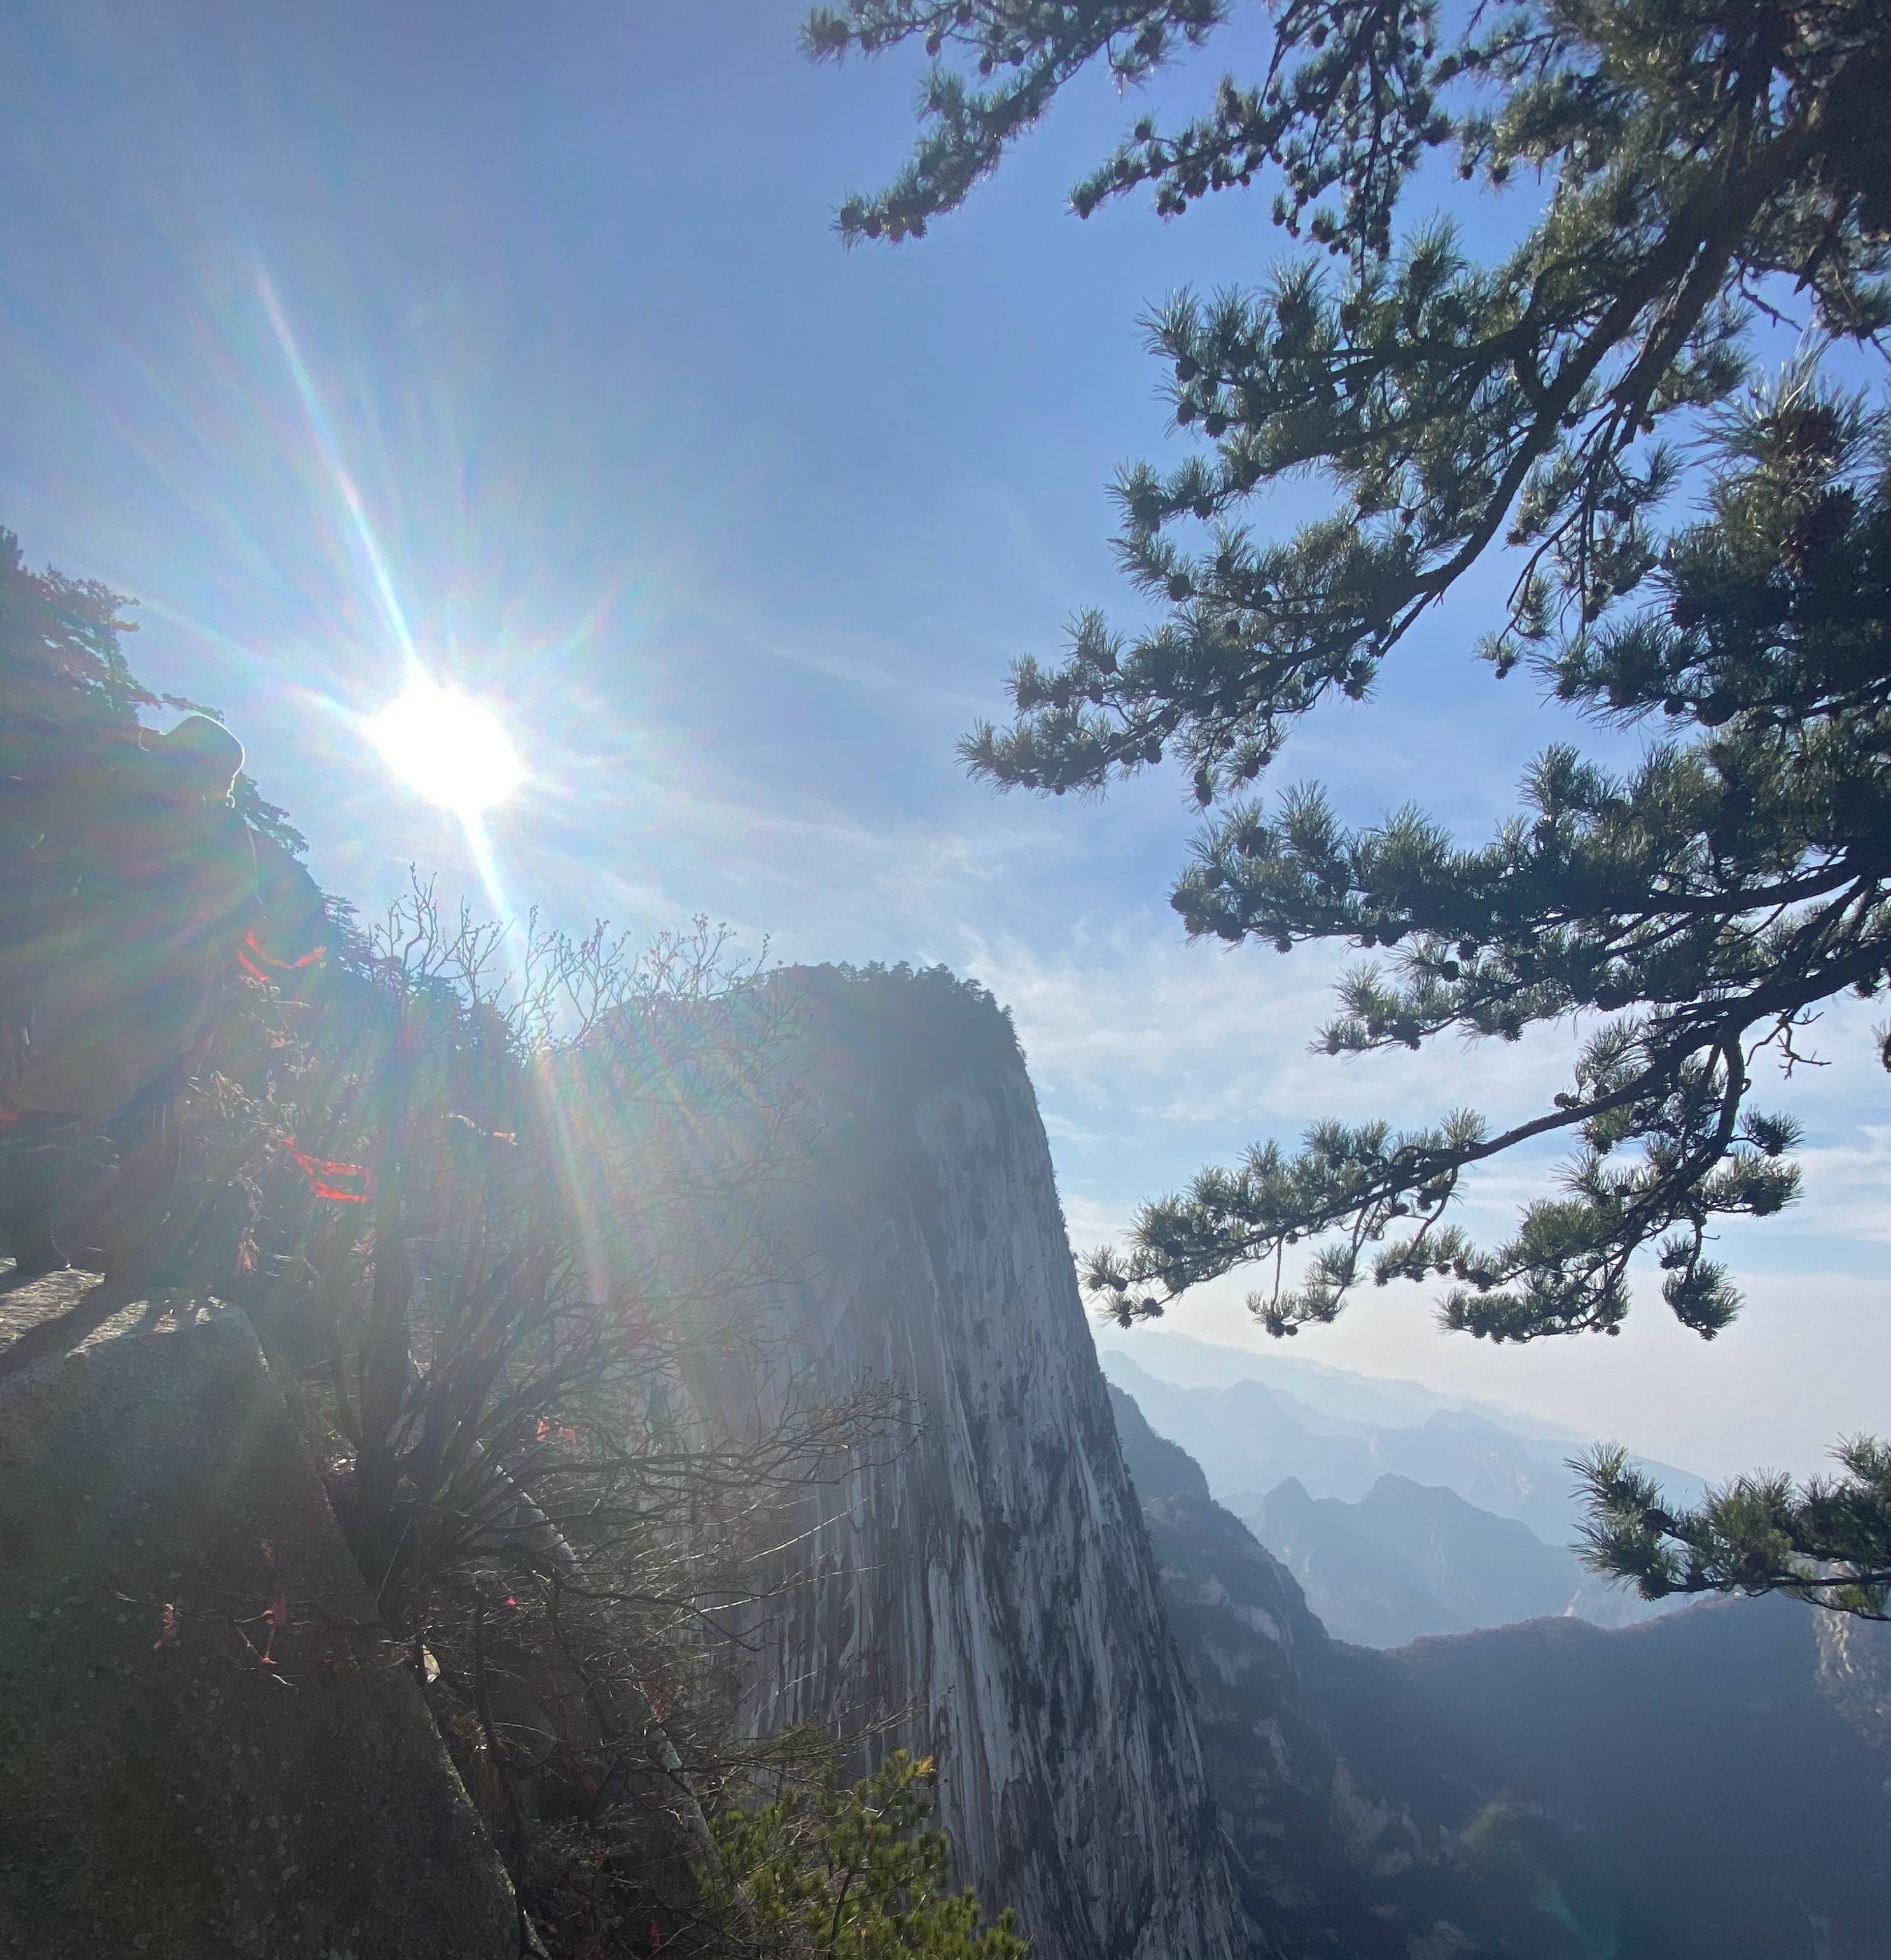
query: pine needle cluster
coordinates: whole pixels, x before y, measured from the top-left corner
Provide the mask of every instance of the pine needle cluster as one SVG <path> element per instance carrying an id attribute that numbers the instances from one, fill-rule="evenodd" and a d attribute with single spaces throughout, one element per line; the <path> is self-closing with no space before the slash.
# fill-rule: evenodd
<path id="1" fill-rule="evenodd" d="M 1464 11 L 1416 0 L 1257 0 L 1273 37 L 1260 75 L 1223 79 L 1204 113 L 1171 129 L 1149 115 L 1071 196 L 1078 214 L 1144 189 L 1164 215 L 1264 177 L 1292 254 L 1258 289 L 1178 295 L 1148 317 L 1184 457 L 1119 473 L 1117 554 L 1155 622 L 1132 632 L 1084 613 L 1062 658 L 1015 663 L 1009 723 L 980 724 L 962 745 L 972 773 L 1003 788 L 1090 794 L 1165 760 L 1180 765 L 1206 822 L 1171 898 L 1190 935 L 1275 948 L 1338 941 L 1363 952 L 1315 1048 L 1340 1055 L 1578 1021 L 1587 1038 L 1568 1087 L 1529 1119 L 1499 1130 L 1469 1109 L 1425 1128 L 1323 1122 L 1292 1148 L 1270 1141 L 1139 1213 L 1129 1249 L 1091 1255 L 1085 1278 L 1101 1309 L 1128 1325 L 1208 1278 L 1256 1262 L 1270 1275 L 1249 1303 L 1274 1334 L 1332 1319 L 1360 1284 L 1442 1281 L 1444 1324 L 1499 1341 L 1620 1328 L 1644 1255 L 1676 1317 L 1707 1338 L 1732 1320 L 1740 1298 L 1710 1246 L 1717 1220 L 1778 1212 L 1798 1192 L 1792 1117 L 1753 1106 L 1769 1053 L 1791 1074 L 1823 1003 L 1880 992 L 1891 967 L 1891 448 L 1883 368 L 1891 302 L 1891 15 L 1870 0 L 1505 0 Z M 1334 699 L 1363 700 L 1419 620 L 1479 564 L 1501 556 L 1514 575 L 1478 651 L 1498 678 L 1524 668 L 1578 714 L 1649 731 L 1639 765 L 1614 771 L 1560 743 L 1527 763 L 1516 813 L 1485 841 L 1465 842 L 1416 807 L 1355 827 L 1312 784 L 1264 800 L 1257 788 L 1306 714 Z M 1078 73 L 1101 62 L 1127 88 L 1209 39 L 1236 9 L 1214 0 L 854 0 L 808 17 L 806 45 L 823 59 L 921 40 L 931 56 L 913 158 L 889 188 L 841 206 L 844 238 L 910 239 L 965 197 Z M 1675 1536 L 1654 1497 L 1597 1472 L 1598 1558 L 1657 1589 L 1772 1585 L 1832 1602 L 1828 1566 L 1877 1599 L 1885 1542 L 1841 1526 L 1831 1494 L 1737 1485 Z M 1450 221 L 1411 222 L 1400 201 L 1434 154 L 1486 191 L 1533 178 L 1543 195 L 1514 249 L 1483 258 Z M 1449 1219 L 1469 1172 L 1527 1143 L 1565 1135 L 1572 1146 L 1559 1186 L 1527 1204 L 1507 1241 L 1479 1246 Z M 1286 535 L 1261 535 L 1248 514 L 1257 495 L 1305 476 L 1324 484 L 1330 508 Z M 1790 321 L 1802 329 L 1799 356 L 1769 376 L 1755 356 L 1759 329 Z M 1853 1452 L 1840 1491 L 1877 1491 L 1876 1457 Z M 1756 1504 L 1785 1535 L 1748 1531 Z"/>

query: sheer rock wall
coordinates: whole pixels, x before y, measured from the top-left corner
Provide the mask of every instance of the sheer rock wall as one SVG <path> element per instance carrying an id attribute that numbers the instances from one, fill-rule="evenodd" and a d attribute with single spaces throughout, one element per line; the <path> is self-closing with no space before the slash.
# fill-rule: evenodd
<path id="1" fill-rule="evenodd" d="M 758 1310 L 796 1365 L 834 1389 L 864 1375 L 891 1379 L 923 1405 L 918 1440 L 891 1462 L 860 1469 L 800 1551 L 802 1580 L 755 1670 L 755 1713 L 764 1728 L 804 1720 L 853 1729 L 896 1710 L 907 1719 L 869 1751 L 902 1745 L 939 1760 L 942 1821 L 952 1831 L 961 1872 L 992 1904 L 1015 1906 L 1038 1960 L 1219 1960 L 1250 1950 L 1206 1785 L 1190 1694 L 1156 1594 L 1155 1568 L 1079 1297 L 1041 1119 L 1009 1023 L 989 1002 L 940 974 L 846 976 L 825 969 L 785 976 L 801 995 L 802 1026 L 790 1059 L 815 1098 L 815 1139 L 806 1176 L 777 1201 L 778 1251 L 793 1277 L 769 1284 Z"/>

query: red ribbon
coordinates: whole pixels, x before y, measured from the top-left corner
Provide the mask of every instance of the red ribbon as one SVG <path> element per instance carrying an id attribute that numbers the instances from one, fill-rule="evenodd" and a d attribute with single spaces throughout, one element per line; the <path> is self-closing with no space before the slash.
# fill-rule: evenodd
<path id="1" fill-rule="evenodd" d="M 362 1204 L 370 1201 L 373 1176 L 370 1167 L 342 1161 L 319 1159 L 303 1153 L 296 1146 L 293 1137 L 284 1140 L 288 1153 L 307 1178 L 314 1197 L 338 1203 Z"/>
<path id="2" fill-rule="evenodd" d="M 278 959 L 263 949 L 253 928 L 245 933 L 243 942 L 236 956 L 240 966 L 257 980 L 267 982 L 270 976 L 265 968 L 279 972 L 293 972 L 320 963 L 325 956 L 326 947 L 319 944 L 309 953 L 294 960 Z"/>

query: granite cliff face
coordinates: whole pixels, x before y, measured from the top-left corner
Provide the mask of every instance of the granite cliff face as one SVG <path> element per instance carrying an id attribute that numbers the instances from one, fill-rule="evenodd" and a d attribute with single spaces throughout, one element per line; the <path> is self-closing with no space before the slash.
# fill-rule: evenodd
<path id="1" fill-rule="evenodd" d="M 963 1875 L 994 1904 L 1013 1905 L 1040 1960 L 1220 1960 L 1255 1951 L 1242 1925 L 1204 1774 L 1189 1687 L 1157 1597 L 1155 1569 L 1076 1290 L 1045 1135 L 1009 1023 L 989 1001 L 943 974 L 845 975 L 826 969 L 790 975 L 801 1026 L 786 1059 L 814 1099 L 806 1170 L 771 1203 L 774 1269 L 756 1306 L 788 1369 L 830 1389 L 876 1376 L 917 1399 L 923 1423 L 915 1442 L 891 1461 L 859 1470 L 799 1551 L 800 1580 L 755 1668 L 754 1713 L 764 1729 L 806 1720 L 845 1729 L 903 1710 L 905 1719 L 869 1748 L 903 1745 L 939 1758 L 942 1810 Z"/>
<path id="2" fill-rule="evenodd" d="M 1041 1960 L 1717 1960 L 1726 1952 L 1871 1960 L 1891 1895 L 1883 1629 L 1827 1636 L 1804 1608 L 1777 1603 L 1711 1607 L 1625 1632 L 1550 1620 L 1378 1653 L 1333 1640 L 1286 1567 L 1209 1494 L 1201 1469 L 1107 1391 L 1082 1314 L 1041 1121 L 1009 1024 L 985 998 L 943 975 L 849 975 L 824 969 L 780 976 L 797 998 L 798 1030 L 773 1064 L 806 1087 L 811 1140 L 791 1179 L 771 1189 L 752 1312 L 775 1349 L 768 1373 L 732 1386 L 763 1398 L 780 1378 L 837 1391 L 869 1376 L 895 1382 L 922 1412 L 917 1440 L 812 1500 L 783 1599 L 758 1621 L 749 1701 L 758 1729 L 806 1721 L 857 1736 L 866 1756 L 897 1744 L 936 1755 L 961 1874 L 994 1904 L 1014 1905 Z"/>
<path id="3" fill-rule="evenodd" d="M 961 1877 L 1017 1914 L 1041 1960 L 1884 1960 L 1891 1887 L 1891 1631 L 1775 1601 L 1707 1606 L 1628 1631 L 1549 1619 L 1376 1652 L 1333 1639 L 1288 1570 L 1211 1496 L 1202 1468 L 1104 1382 L 1082 1315 L 1042 1125 L 1009 1023 L 986 997 L 945 975 L 821 971 L 771 982 L 794 1013 L 769 1066 L 805 1097 L 787 1172 L 758 1181 L 758 1261 L 733 1293 L 763 1340 L 698 1392 L 756 1398 L 891 1382 L 922 1418 L 905 1446 L 865 1456 L 786 1538 L 781 1591 L 756 1611 L 747 1701 L 758 1731 L 808 1722 L 853 1738 L 863 1757 L 901 1745 L 935 1756 Z M 240 1313 L 160 1315 L 68 1276 L 0 1292 L 0 1786 L 35 1785 L 34 1806 L 0 1843 L 0 1942 L 40 1954 L 254 1952 L 285 1960 L 514 1951 L 513 1898 L 403 1663 L 393 1667 L 286 1408 Z M 711 1208 L 666 1221 L 707 1249 L 737 1239 L 715 1170 L 745 1139 L 706 1115 L 700 1138 Z M 248 1635 L 288 1570 L 297 1602 L 265 1678 Z"/>

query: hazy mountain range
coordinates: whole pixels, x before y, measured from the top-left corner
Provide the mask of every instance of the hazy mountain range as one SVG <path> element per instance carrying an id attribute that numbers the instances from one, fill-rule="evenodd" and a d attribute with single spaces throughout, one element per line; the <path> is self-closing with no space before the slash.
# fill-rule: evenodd
<path id="1" fill-rule="evenodd" d="M 1521 1518 L 1546 1544 L 1567 1544 L 1580 1517 L 1566 1459 L 1593 1440 L 1498 1405 L 1446 1398 L 1415 1383 L 1375 1379 L 1315 1363 L 1210 1345 L 1173 1335 L 1138 1333 L 1133 1352 L 1106 1346 L 1099 1354 L 1107 1377 L 1133 1395 L 1157 1432 L 1181 1442 L 1200 1465 L 1215 1498 L 1241 1516 L 1254 1511 L 1279 1482 L 1295 1477 L 1312 1496 L 1356 1502 L 1386 1473 L 1446 1488 L 1497 1516 Z M 1640 1459 L 1680 1503 L 1697 1500 L 1705 1485 L 1694 1473 L 1651 1459 Z"/>
<path id="2" fill-rule="evenodd" d="M 1581 1516 L 1567 1461 L 1584 1440 L 1514 1411 L 1451 1401 L 1415 1383 L 1378 1380 L 1290 1357 L 1268 1357 L 1157 1333 L 1138 1338 L 1135 1356 L 1105 1347 L 1101 1363 L 1111 1383 L 1131 1395 L 1155 1433 L 1181 1445 L 1200 1466 L 1207 1492 L 1242 1519 L 1300 1582 L 1314 1610 L 1338 1637 L 1376 1647 L 1568 1613 L 1602 1625 L 1629 1624 L 1661 1611 L 1586 1572 L 1571 1548 Z M 1703 1488 L 1700 1478 L 1671 1465 L 1647 1465 L 1678 1500 L 1692 1501 Z"/>
<path id="3" fill-rule="evenodd" d="M 1427 1640 L 1381 1653 L 1333 1637 L 1283 1564 L 1207 1491 L 1202 1472 L 1117 1389 L 1112 1396 L 1123 1451 L 1152 1538 L 1167 1615 L 1195 1685 L 1204 1770 L 1257 1937 L 1252 1952 L 1275 1960 L 1885 1960 L 1891 1873 L 1891 1631 L 1777 1599 L 1699 1603 L 1645 1625 L 1604 1631 L 1564 1616 Z M 1338 1511 L 1395 1518 L 1410 1496 L 1393 1486 Z M 1419 1491 L 1419 1518 L 1451 1510 L 1451 1493 Z"/>
<path id="4" fill-rule="evenodd" d="M 1604 1627 L 1633 1624 L 1671 1608 L 1669 1603 L 1651 1604 L 1590 1573 L 1568 1548 L 1546 1544 L 1519 1519 L 1500 1517 L 1468 1503 L 1454 1491 L 1387 1473 L 1356 1504 L 1311 1496 L 1296 1478 L 1285 1480 L 1244 1522 L 1301 1583 L 1310 1607 L 1337 1638 L 1372 1647 L 1395 1647 L 1424 1635 L 1466 1632 L 1548 1616 L 1572 1615 Z"/>
<path id="5" fill-rule="evenodd" d="M 1578 1446 L 1590 1440 L 1578 1432 L 1501 1402 L 1436 1390 L 1416 1381 L 1365 1375 L 1314 1360 L 1282 1341 L 1256 1348 L 1238 1348 L 1145 1325 L 1123 1332 L 1107 1325 L 1096 1332 L 1099 1352 L 1107 1367 L 1111 1354 L 1121 1354 L 1146 1372 L 1176 1387 L 1220 1389 L 1244 1379 L 1262 1382 L 1290 1405 L 1302 1405 L 1308 1417 L 1340 1418 L 1392 1427 L 1417 1426 L 1438 1412 L 1477 1414 L 1518 1436 Z"/>

